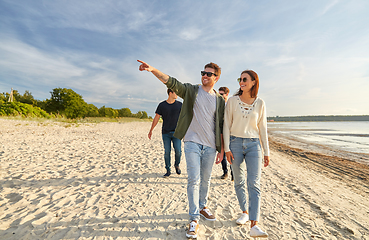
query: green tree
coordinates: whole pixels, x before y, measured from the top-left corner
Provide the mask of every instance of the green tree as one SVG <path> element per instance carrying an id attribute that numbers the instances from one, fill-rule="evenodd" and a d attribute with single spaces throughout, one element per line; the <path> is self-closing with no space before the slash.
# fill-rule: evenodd
<path id="1" fill-rule="evenodd" d="M 51 98 L 47 100 L 46 107 L 45 107 L 48 112 L 56 113 L 59 114 L 64 115 L 68 118 L 83 118 L 87 115 L 88 107 L 87 103 L 83 100 L 82 96 L 78 94 L 71 89 L 61 88 L 56 88 L 51 92 Z"/>
<path id="2" fill-rule="evenodd" d="M 111 108 L 106 108 L 105 111 L 106 117 L 114 118 L 118 117 L 118 110 Z"/>
<path id="3" fill-rule="evenodd" d="M 122 108 L 118 110 L 118 117 L 131 117 L 132 115 L 131 110 L 128 108 Z"/>
<path id="4" fill-rule="evenodd" d="M 118 110 L 111 108 L 107 108 L 104 106 L 103 106 L 99 109 L 99 113 L 100 117 L 105 117 L 114 118 L 118 117 Z"/>
<path id="5" fill-rule="evenodd" d="M 147 119 L 148 118 L 148 114 L 144 111 L 139 111 L 135 114 L 132 114 L 132 117 L 143 119 Z"/>
<path id="6" fill-rule="evenodd" d="M 148 118 L 148 114 L 144 111 L 142 111 L 142 114 L 141 119 L 147 119 Z"/>
<path id="7" fill-rule="evenodd" d="M 0 93 L 0 105 L 6 102 L 7 100 L 5 94 L 6 93 Z"/>
<path id="8" fill-rule="evenodd" d="M 2 93 L 3 97 L 3 101 L 6 102 L 8 101 L 10 94 L 8 92 L 4 92 Z"/>
<path id="9" fill-rule="evenodd" d="M 92 104 L 88 104 L 87 113 L 87 115 L 85 116 L 90 117 L 99 117 L 99 110 L 96 106 Z"/>
<path id="10" fill-rule="evenodd" d="M 36 101 L 30 92 L 27 89 L 23 95 L 19 94 L 20 93 L 16 90 L 13 90 L 13 98 L 14 102 L 19 102 L 34 105 L 36 105 Z M 0 99 L 3 99 L 4 102 L 7 102 L 9 98 L 10 94 L 8 93 L 3 93 L 1 98 Z"/>
<path id="11" fill-rule="evenodd" d="M 33 106 L 29 104 L 17 102 L 5 102 L 4 104 L 0 105 L 0 116 L 15 116 L 34 117 L 43 117 L 50 118 L 51 116 L 43 110 L 38 107 Z"/>
<path id="12" fill-rule="evenodd" d="M 21 96 L 20 96 L 19 100 L 16 100 L 23 103 L 30 104 L 36 106 L 37 101 L 34 98 L 32 94 L 32 93 L 27 90 L 26 90 L 24 94 Z"/>
<path id="13" fill-rule="evenodd" d="M 13 100 L 16 102 L 21 102 L 18 100 L 20 100 L 22 96 L 21 96 L 17 90 L 13 90 Z"/>
<path id="14" fill-rule="evenodd" d="M 49 100 L 35 100 L 35 104 L 34 105 L 41 108 L 42 109 L 46 111 L 47 111 L 46 107 L 47 105 L 47 101 Z"/>
<path id="15" fill-rule="evenodd" d="M 105 106 L 102 106 L 102 107 L 98 109 L 99 115 L 101 117 L 105 117 Z"/>

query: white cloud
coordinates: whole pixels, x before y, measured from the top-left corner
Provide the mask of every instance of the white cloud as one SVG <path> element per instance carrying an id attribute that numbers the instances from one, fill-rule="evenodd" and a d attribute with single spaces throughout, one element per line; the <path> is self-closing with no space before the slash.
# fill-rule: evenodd
<path id="1" fill-rule="evenodd" d="M 261 76 L 260 94 L 266 101 L 269 115 L 300 115 L 323 114 L 328 110 L 337 114 L 351 108 L 341 97 L 346 95 L 357 104 L 351 109 L 358 114 L 368 113 L 368 107 L 359 104 L 369 100 L 363 89 L 367 89 L 369 60 L 367 23 L 369 19 L 366 10 L 368 5 L 365 1 L 351 2 L 336 1 L 324 2 L 314 1 L 309 3 L 292 1 L 281 3 L 271 2 L 267 4 L 241 1 L 217 1 L 179 2 L 173 1 L 163 4 L 159 1 L 48 1 L 27 3 L 23 1 L 0 1 L 0 8 L 4 5 L 11 10 L 0 15 L 0 78 L 10 80 L 16 89 L 24 88 L 34 93 L 39 93 L 41 84 L 46 93 L 57 86 L 71 88 L 82 95 L 87 102 L 117 108 L 129 106 L 133 111 L 142 110 L 153 113 L 158 102 L 166 99 L 166 87 L 150 73 L 139 73 L 137 59 L 141 59 L 183 82 L 200 83 L 200 71 L 205 64 L 211 61 L 218 63 L 222 68 L 222 75 L 215 87 L 228 86 L 233 94 L 239 88 L 236 80 L 243 69 L 253 69 Z M 345 86 L 348 78 L 357 87 Z M 1 82 L 0 86 L 9 88 L 9 83 Z"/>
<path id="2" fill-rule="evenodd" d="M 195 40 L 201 35 L 201 31 L 199 29 L 193 28 L 188 28 L 190 29 L 185 29 L 180 32 L 179 37 L 185 40 Z"/>
<path id="3" fill-rule="evenodd" d="M 322 10 L 320 14 L 320 15 L 324 15 L 325 14 L 332 9 L 335 5 L 339 3 L 339 1 L 337 0 L 333 0 L 329 2 Z"/>
<path id="4" fill-rule="evenodd" d="M 56 77 L 66 79 L 73 77 L 83 76 L 84 70 L 68 62 L 63 56 L 50 54 L 27 44 L 14 39 L 10 39 L 4 40 L 3 38 L 0 42 L 0 54 L 3 58 L 0 58 L 0 67 L 3 71 L 16 73 L 26 76 L 38 77 L 37 81 L 51 77 Z"/>
<path id="5" fill-rule="evenodd" d="M 270 59 L 266 61 L 266 65 L 269 66 L 274 66 L 279 65 L 288 64 L 295 61 L 296 59 L 293 57 L 284 56 L 280 56 L 280 57 L 274 59 Z"/>

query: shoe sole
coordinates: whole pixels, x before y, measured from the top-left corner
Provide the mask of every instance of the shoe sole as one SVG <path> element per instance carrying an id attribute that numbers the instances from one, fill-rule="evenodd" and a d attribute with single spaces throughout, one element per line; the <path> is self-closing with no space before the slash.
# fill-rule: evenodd
<path id="1" fill-rule="evenodd" d="M 186 237 L 192 239 L 196 239 L 197 237 L 197 235 L 188 235 L 186 232 Z"/>
<path id="2" fill-rule="evenodd" d="M 236 224 L 240 225 L 244 225 L 248 222 L 251 220 L 249 220 L 247 221 L 244 223 L 243 223 L 236 221 Z"/>
<path id="3" fill-rule="evenodd" d="M 247 220 L 243 223 L 239 222 L 241 221 L 236 220 L 236 224 L 240 225 L 244 225 L 251 220 L 249 219 Z"/>
<path id="4" fill-rule="evenodd" d="M 255 238 L 268 238 L 268 235 L 252 236 L 250 234 L 250 237 Z"/>
<path id="5" fill-rule="evenodd" d="M 244 225 L 248 222 L 250 222 L 250 220 L 249 220 L 244 223 L 236 222 L 238 226 L 239 225 Z"/>
<path id="6" fill-rule="evenodd" d="M 216 217 L 215 219 L 210 219 L 206 218 L 203 214 L 200 213 L 200 217 L 201 215 L 205 220 L 212 221 L 216 221 Z"/>

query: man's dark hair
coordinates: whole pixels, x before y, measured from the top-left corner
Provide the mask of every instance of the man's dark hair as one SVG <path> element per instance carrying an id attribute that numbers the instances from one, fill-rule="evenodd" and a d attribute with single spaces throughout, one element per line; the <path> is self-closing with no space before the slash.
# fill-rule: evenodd
<path id="1" fill-rule="evenodd" d="M 169 94 L 170 93 L 174 93 L 174 91 L 168 88 L 167 91 L 168 96 Z"/>
<path id="2" fill-rule="evenodd" d="M 229 94 L 230 90 L 226 87 L 220 87 L 218 91 L 222 91 L 226 94 Z"/>
<path id="3" fill-rule="evenodd" d="M 205 65 L 204 69 L 206 68 L 210 68 L 214 69 L 214 74 L 215 72 L 216 76 L 220 76 L 221 72 L 221 68 L 216 64 L 212 62 L 209 63 Z"/>

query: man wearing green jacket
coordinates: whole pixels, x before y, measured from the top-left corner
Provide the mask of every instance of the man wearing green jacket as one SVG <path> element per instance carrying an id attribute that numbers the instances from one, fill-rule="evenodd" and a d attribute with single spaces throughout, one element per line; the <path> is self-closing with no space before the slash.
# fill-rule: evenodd
<path id="1" fill-rule="evenodd" d="M 219 79 L 221 73 L 221 69 L 217 64 L 213 63 L 206 64 L 203 71 L 201 71 L 201 85 L 195 85 L 188 83 L 184 84 L 142 61 L 138 60 L 141 64 L 138 70 L 151 72 L 170 89 L 183 99 L 182 107 L 174 134 L 175 137 L 184 140 L 184 150 L 186 159 L 188 176 L 187 193 L 189 205 L 190 224 L 186 236 L 189 238 L 197 238 L 197 234 L 199 226 L 198 223 L 201 216 L 210 221 L 216 221 L 215 217 L 206 206 L 208 197 L 208 191 L 210 184 L 211 173 L 214 161 L 218 164 L 222 161 L 224 152 L 222 134 L 225 103 L 223 97 L 216 92 L 213 88 L 215 84 Z"/>

